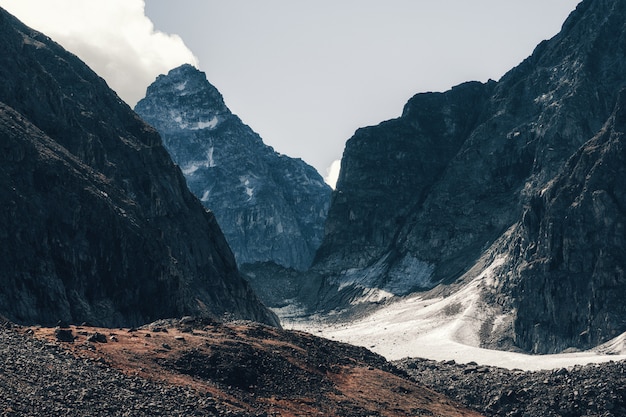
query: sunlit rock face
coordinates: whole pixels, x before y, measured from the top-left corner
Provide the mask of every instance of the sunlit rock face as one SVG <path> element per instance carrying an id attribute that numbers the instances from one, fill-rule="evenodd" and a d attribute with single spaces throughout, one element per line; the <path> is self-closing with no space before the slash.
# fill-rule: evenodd
<path id="1" fill-rule="evenodd" d="M 330 199 L 331 190 L 314 168 L 300 160 L 281 155 L 263 143 L 262 139 L 227 108 L 220 93 L 207 80 L 205 74 L 189 65 L 184 65 L 161 76 L 148 88 L 146 97 L 137 104 L 135 110 L 161 133 L 166 147 L 182 170 L 192 191 L 215 215 L 232 249 L 239 264 L 270 261 L 301 270 L 308 268 L 321 241 Z"/>
<path id="2" fill-rule="evenodd" d="M 228 316 L 277 324 L 276 317 L 261 304 L 239 272 L 234 258 L 215 219 L 186 187 L 184 178 L 167 153 L 157 132 L 145 123 L 86 65 L 44 35 L 32 30 L 0 8 L 0 135 L 2 148 L 0 172 L 0 314 L 19 323 L 53 324 L 59 321 L 109 326 L 134 326 L 162 318 L 186 315 Z"/>
<path id="3" fill-rule="evenodd" d="M 521 348 L 537 352 L 559 351 L 569 346 L 587 347 L 626 330 L 626 317 L 614 294 L 624 294 L 622 284 L 623 232 L 621 196 L 623 183 L 619 178 L 621 134 L 610 122 L 605 133 L 594 138 L 614 112 L 620 91 L 626 84 L 626 2 L 582 1 L 555 38 L 541 43 L 530 57 L 497 81 L 464 83 L 446 92 L 418 94 L 408 101 L 401 117 L 359 130 L 346 144 L 342 167 L 326 225 L 326 234 L 311 270 L 324 277 L 321 285 L 322 309 L 349 308 L 360 302 L 369 302 L 475 278 L 481 274 L 480 265 L 491 265 L 496 256 L 505 260 L 497 270 L 495 288 L 485 289 L 485 300 L 504 313 L 515 317 L 508 338 Z M 592 169 L 593 164 L 610 165 L 597 147 L 610 151 L 613 169 Z M 593 176 L 594 187 L 585 189 L 587 175 Z M 588 158 L 588 163 L 572 162 L 570 158 Z M 568 192 L 559 190 L 567 183 Z M 511 244 L 512 235 L 520 240 Z"/>

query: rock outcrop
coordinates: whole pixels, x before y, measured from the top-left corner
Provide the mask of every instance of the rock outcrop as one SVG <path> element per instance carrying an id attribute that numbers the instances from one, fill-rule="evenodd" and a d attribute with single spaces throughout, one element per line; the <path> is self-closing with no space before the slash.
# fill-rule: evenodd
<path id="1" fill-rule="evenodd" d="M 438 287 L 438 295 L 447 292 L 446 285 L 476 279 L 499 256 L 495 288 L 485 289 L 485 302 L 514 321 L 508 340 L 528 351 L 555 352 L 570 346 L 589 347 L 626 330 L 626 313 L 616 300 L 624 294 L 621 254 L 624 248 L 622 201 L 620 104 L 610 122 L 598 137 L 587 143 L 602 129 L 616 107 L 620 90 L 626 86 L 626 3 L 588 0 L 579 4 L 556 37 L 539 45 L 531 56 L 496 82 L 462 84 L 446 92 L 418 94 L 408 102 L 400 118 L 359 130 L 346 144 L 339 178 L 326 225 L 326 235 L 311 270 L 324 276 L 319 290 L 322 298 L 316 309 L 333 310 Z"/>
<path id="2" fill-rule="evenodd" d="M 545 188 L 533 196 L 525 208 L 521 221 L 516 225 L 507 242 L 501 249 L 507 260 L 498 273 L 502 277 L 499 292 L 510 291 L 514 300 L 512 305 L 517 311 L 514 324 L 517 344 L 526 350 L 538 353 L 558 352 L 570 347 L 591 348 L 626 331 L 626 307 L 622 301 L 626 291 L 626 259 L 623 254 L 626 244 L 626 93 L 621 93 L 614 113 L 600 133 L 572 156 L 561 173 Z"/>
<path id="3" fill-rule="evenodd" d="M 138 114 L 159 131 L 173 159 L 182 169 L 191 190 L 215 215 L 232 249 L 239 264 L 271 261 L 284 266 L 303 270 L 309 267 L 323 236 L 325 221 L 330 201 L 331 190 L 314 168 L 302 161 L 279 154 L 263 143 L 262 139 L 227 108 L 219 91 L 208 82 L 204 73 L 189 65 L 184 65 L 158 77 L 147 90 L 147 96 L 134 107 Z"/>
<path id="4" fill-rule="evenodd" d="M 277 324 L 275 316 L 264 307 L 241 277 L 232 254 L 214 218 L 187 189 L 183 175 L 171 160 L 157 132 L 146 124 L 86 65 L 44 35 L 32 30 L 0 8 L 0 133 L 2 150 L 0 157 L 0 313 L 15 322 L 26 323 L 86 322 L 107 326 L 136 325 L 164 317 L 174 317 L 188 314 L 218 316 L 229 314 L 233 317 Z"/>
<path id="5" fill-rule="evenodd" d="M 489 417 L 511 416 L 576 417 L 580 416 L 617 417 L 626 414 L 626 391 L 625 387 L 626 362 L 622 361 L 533 372 L 529 372 L 477 365 L 476 363 L 458 364 L 453 361 L 439 362 L 421 359 L 405 359 L 393 363 L 417 381 L 439 392 L 444 393 L 464 405 Z"/>

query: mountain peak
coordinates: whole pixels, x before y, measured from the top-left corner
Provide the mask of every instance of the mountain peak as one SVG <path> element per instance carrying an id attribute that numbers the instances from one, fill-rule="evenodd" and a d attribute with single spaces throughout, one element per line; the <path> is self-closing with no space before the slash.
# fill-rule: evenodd
<path id="1" fill-rule="evenodd" d="M 187 64 L 158 77 L 148 89 L 146 97 L 137 104 L 135 111 L 160 132 L 166 147 L 185 175 L 190 188 L 216 216 L 236 257 L 239 264 L 272 261 L 284 266 L 305 269 L 310 265 L 323 233 L 323 226 L 329 204 L 331 191 L 317 171 L 302 161 L 279 154 L 263 143 L 262 138 L 227 109 L 219 91 L 209 83 L 204 73 Z"/>
<path id="2" fill-rule="evenodd" d="M 177 111 L 177 109 L 170 109 L 167 120 L 163 120 L 159 127 L 163 130 L 200 130 L 208 128 L 213 129 L 226 118 L 231 117 L 231 112 L 226 106 L 220 93 L 206 78 L 206 74 L 189 64 L 185 64 L 169 71 L 167 75 L 161 75 L 148 87 L 146 97 L 157 97 L 161 103 L 171 102 L 175 101 L 185 111 Z M 149 100 L 143 99 L 137 107 L 145 112 L 150 112 L 155 103 Z"/>

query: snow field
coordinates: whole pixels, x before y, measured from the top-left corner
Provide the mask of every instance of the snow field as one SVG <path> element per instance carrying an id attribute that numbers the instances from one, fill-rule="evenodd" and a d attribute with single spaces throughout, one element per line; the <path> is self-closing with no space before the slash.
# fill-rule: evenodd
<path id="1" fill-rule="evenodd" d="M 459 363 L 475 362 L 484 365 L 529 371 L 558 368 L 626 359 L 626 333 L 591 351 L 549 355 L 533 355 L 480 348 L 480 333 L 482 324 L 488 319 L 493 320 L 494 328 L 509 324 L 508 317 L 491 310 L 480 301 L 480 286 L 492 284 L 492 271 L 505 261 L 499 257 L 477 277 L 453 295 L 429 300 L 420 294 L 389 304 L 368 316 L 348 323 L 329 324 L 323 320 L 290 318 L 286 311 L 277 312 L 283 321 L 284 327 L 310 332 L 331 339 L 365 347 L 393 361 L 407 357 L 424 358 L 441 361 L 454 360 Z"/>

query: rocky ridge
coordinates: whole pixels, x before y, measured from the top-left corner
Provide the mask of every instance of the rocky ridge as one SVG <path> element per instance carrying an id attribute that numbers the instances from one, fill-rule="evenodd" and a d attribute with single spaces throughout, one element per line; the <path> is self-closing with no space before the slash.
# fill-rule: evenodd
<path id="1" fill-rule="evenodd" d="M 610 40 L 621 35 L 618 18 L 623 11 L 621 5 L 601 1 L 582 3 L 564 25 L 562 32 L 554 38 L 539 45 L 531 56 L 497 82 L 462 84 L 444 93 L 421 93 L 409 100 L 400 118 L 360 130 L 347 142 L 340 176 L 329 215 L 326 237 L 316 259 L 315 268 L 341 274 L 349 265 L 364 271 L 387 256 L 381 280 L 393 279 L 395 270 L 414 270 L 413 263 L 426 271 L 419 283 L 426 288 L 452 281 L 466 272 L 475 260 L 518 219 L 529 192 L 542 189 L 559 171 L 564 163 L 604 125 L 614 108 L 618 93 L 625 83 L 618 68 L 626 65 Z M 358 259 L 345 264 L 340 259 L 358 252 Z M 346 247 L 344 242 L 359 239 Z M 403 292 L 413 290 L 409 284 Z M 592 37 L 586 32 L 593 29 Z"/>
<path id="2" fill-rule="evenodd" d="M 51 324 L 59 320 L 112 326 L 141 324 L 163 317 L 179 317 L 186 314 L 218 316 L 228 313 L 235 317 L 256 320 L 277 325 L 276 317 L 261 304 L 240 274 L 231 252 L 214 218 L 187 189 L 184 178 L 167 153 L 157 132 L 146 124 L 86 65 L 44 35 L 27 27 L 5 11 L 0 9 L 0 126 L 2 154 L 0 205 L 0 312 L 15 322 Z"/>
<path id="3" fill-rule="evenodd" d="M 555 37 L 538 45 L 531 56 L 497 81 L 464 83 L 443 93 L 420 93 L 408 101 L 400 118 L 358 130 L 345 146 L 341 172 L 326 224 L 326 233 L 313 265 L 303 280 L 318 282 L 317 300 L 299 299 L 310 311 L 358 310 L 398 296 L 427 291 L 425 297 L 452 293 L 467 283 L 480 280 L 482 310 L 490 312 L 477 337 L 481 346 L 521 349 L 538 353 L 558 352 L 570 347 L 589 348 L 626 331 L 623 308 L 617 299 L 623 293 L 622 262 L 623 242 L 621 193 L 621 136 L 619 123 L 619 93 L 626 85 L 626 47 L 626 3 L 588 0 L 580 3 Z M 601 139 L 593 139 L 605 127 Z"/>
<path id="4" fill-rule="evenodd" d="M 208 82 L 204 73 L 189 65 L 184 65 L 158 77 L 147 89 L 146 97 L 134 107 L 138 114 L 160 132 L 165 146 L 184 173 L 190 189 L 215 215 L 234 253 L 239 265 L 260 262 L 274 262 L 282 266 L 303 270 L 309 267 L 322 240 L 331 191 L 317 171 L 303 161 L 282 155 L 263 143 L 262 139 L 227 108 L 219 91 Z"/>

